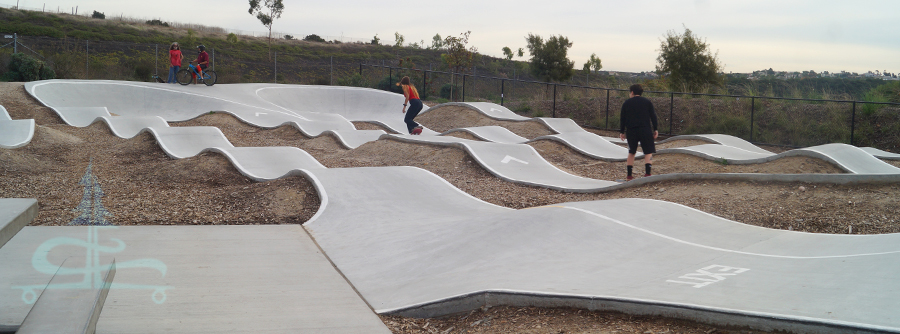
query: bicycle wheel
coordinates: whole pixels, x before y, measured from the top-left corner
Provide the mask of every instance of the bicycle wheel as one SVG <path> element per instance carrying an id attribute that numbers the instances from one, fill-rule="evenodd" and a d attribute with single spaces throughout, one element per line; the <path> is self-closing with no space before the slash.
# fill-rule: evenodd
<path id="1" fill-rule="evenodd" d="M 207 70 L 203 72 L 203 79 L 204 83 L 208 86 L 210 86 L 214 85 L 217 81 L 217 75 L 215 71 L 213 70 Z"/>
<path id="2" fill-rule="evenodd" d="M 179 84 L 183 85 L 187 85 L 191 83 L 192 81 L 192 76 L 191 72 L 187 69 L 180 69 L 176 74 L 176 80 Z"/>

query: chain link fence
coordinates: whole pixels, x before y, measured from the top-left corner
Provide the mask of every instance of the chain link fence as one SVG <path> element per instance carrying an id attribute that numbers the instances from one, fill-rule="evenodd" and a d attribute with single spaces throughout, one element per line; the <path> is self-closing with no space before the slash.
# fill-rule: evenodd
<path id="1" fill-rule="evenodd" d="M 805 147 L 833 143 L 844 143 L 860 146 L 870 146 L 893 152 L 900 152 L 900 103 L 841 100 L 826 100 L 672 92 L 646 91 L 642 95 L 652 101 L 658 115 L 660 133 L 671 135 L 696 134 L 728 134 L 759 144 Z M 536 117 L 567 117 L 582 125 L 605 130 L 618 131 L 620 107 L 628 97 L 628 89 L 607 88 L 522 80 L 375 65 L 360 64 L 360 75 L 372 82 L 377 80 L 395 82 L 403 76 L 410 76 L 416 86 L 425 88 L 425 98 L 440 101 L 494 102 L 525 116 Z M 373 84 L 372 88 L 383 88 Z"/>
<path id="2" fill-rule="evenodd" d="M 409 76 L 423 98 L 437 102 L 456 101 L 480 101 L 497 103 L 523 115 L 534 117 L 567 117 L 582 125 L 599 129 L 618 130 L 619 109 L 628 96 L 628 89 L 571 84 L 577 82 L 624 87 L 624 83 L 614 83 L 596 76 L 573 79 L 567 84 L 478 75 L 483 69 L 475 69 L 475 75 L 433 70 L 417 69 L 398 67 L 396 59 L 351 59 L 268 51 L 264 48 L 248 49 L 219 47 L 207 49 L 220 83 L 266 82 L 292 84 L 357 86 L 400 92 L 395 84 L 404 76 Z M 718 133 L 733 135 L 755 143 L 804 147 L 832 143 L 845 143 L 861 146 L 871 146 L 895 152 L 900 151 L 900 103 L 841 100 L 822 100 L 730 95 L 645 91 L 644 96 L 652 100 L 659 116 L 659 131 L 667 135 Z M 26 36 L 17 36 L 18 45 L 11 40 L 0 45 L 0 65 L 6 65 L 15 47 L 50 64 L 59 78 L 152 81 L 154 76 L 166 77 L 169 69 L 168 45 Z M 196 50 L 183 49 L 185 61 L 196 59 Z"/>

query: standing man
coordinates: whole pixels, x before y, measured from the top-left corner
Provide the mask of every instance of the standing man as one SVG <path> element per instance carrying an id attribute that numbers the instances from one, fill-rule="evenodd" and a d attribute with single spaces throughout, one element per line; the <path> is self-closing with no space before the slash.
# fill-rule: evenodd
<path id="1" fill-rule="evenodd" d="M 640 143 L 644 156 L 645 168 L 645 176 L 651 176 L 652 154 L 655 153 L 655 140 L 658 136 L 658 120 L 652 102 L 648 99 L 641 96 L 643 92 L 642 85 L 636 84 L 630 86 L 629 99 L 624 102 L 622 107 L 620 119 L 620 139 L 627 140 L 628 145 L 627 172 L 626 182 L 633 179 L 632 172 L 638 143 Z"/>

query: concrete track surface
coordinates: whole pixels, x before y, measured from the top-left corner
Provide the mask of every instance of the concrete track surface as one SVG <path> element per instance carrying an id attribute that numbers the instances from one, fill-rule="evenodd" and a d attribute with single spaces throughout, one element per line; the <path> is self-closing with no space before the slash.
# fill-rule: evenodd
<path id="1" fill-rule="evenodd" d="M 12 120 L 4 106 L 0 106 L 0 148 L 9 149 L 15 149 L 26 145 L 33 139 L 35 123 L 33 119 L 19 120 Z"/>
<path id="2" fill-rule="evenodd" d="M 145 119 L 148 125 L 130 124 L 115 132 L 151 131 L 173 159 L 209 150 L 225 154 L 242 173 L 260 181 L 300 173 L 316 185 L 322 207 L 305 227 L 335 265 L 376 312 L 428 317 L 468 310 L 487 304 L 567 306 L 694 319 L 710 323 L 807 332 L 900 332 L 900 290 L 894 288 L 900 269 L 900 235 L 821 235 L 767 229 L 740 224 L 669 202 L 632 199 L 570 203 L 520 210 L 502 208 L 471 197 L 430 172 L 412 167 L 325 168 L 306 153 L 288 148 L 243 148 L 237 154 L 217 128 L 166 129 L 159 120 Z M 154 84 L 56 80 L 26 84 L 27 91 L 68 119 L 82 118 L 74 108 L 102 108 L 122 117 L 161 117 L 163 121 L 187 120 L 210 111 L 228 111 L 254 125 L 271 112 L 322 132 L 337 129 L 352 132 L 348 120 L 383 122 L 400 118 L 397 97 L 366 89 L 253 84 L 182 87 Z M 568 191 L 624 187 L 618 184 L 582 186 L 592 181 L 568 178 L 545 166 L 541 157 L 521 143 L 475 141 L 432 135 L 415 136 L 382 134 L 378 138 L 460 146 L 496 176 Z M 190 241 L 156 231 L 192 227 L 147 227 L 154 239 L 174 246 Z M 529 121 L 495 104 L 471 104 L 500 118 Z M 578 133 L 571 120 L 539 119 L 559 134 Z M 842 178 L 889 178 L 897 175 L 864 169 Z M 107 102 L 126 91 L 137 96 L 131 103 Z M 216 260 L 200 256 L 188 262 L 201 267 Z M 516 139 L 490 128 L 485 137 Z M 73 233 L 45 228 L 41 236 Z M 810 152 L 838 155 L 829 149 L 811 148 Z M 99 115 L 92 114 L 82 119 L 93 123 Z M 247 231 L 276 227 L 242 227 Z M 147 242 L 142 237 L 133 237 L 133 243 Z M 159 100 L 179 100 L 175 106 Z M 289 263 L 280 270 L 297 270 Z M 185 305 L 198 301 L 185 296 Z M 720 143 L 736 150 L 751 150 Z M 243 240 L 244 234 L 228 240 Z"/>

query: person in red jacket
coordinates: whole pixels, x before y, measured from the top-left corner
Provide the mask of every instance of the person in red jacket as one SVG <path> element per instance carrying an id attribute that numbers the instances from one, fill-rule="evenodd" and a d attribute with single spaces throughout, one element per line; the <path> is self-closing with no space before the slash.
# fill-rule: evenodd
<path id="1" fill-rule="evenodd" d="M 409 133 L 413 135 L 418 135 L 422 133 L 423 127 L 414 121 L 414 119 L 424 107 L 419 97 L 417 89 L 412 85 L 408 76 L 404 76 L 398 84 L 400 86 L 405 98 L 402 110 L 402 112 L 406 114 L 404 121 L 407 125 Z M 409 107 L 408 114 L 406 108 L 409 103 Z"/>
<path id="2" fill-rule="evenodd" d="M 208 67 L 209 61 L 209 56 L 205 49 L 204 45 L 197 46 L 199 53 L 197 59 L 191 63 L 197 63 L 199 67 L 198 71 L 201 75 L 203 71 Z M 195 85 L 197 82 L 197 77 L 195 74 L 193 77 Z"/>
<path id="3" fill-rule="evenodd" d="M 169 56 L 170 54 L 170 67 L 168 77 L 166 83 L 170 83 L 174 84 L 177 83 L 175 76 L 179 70 L 181 66 L 183 57 L 178 43 L 176 41 L 170 45 Z"/>

